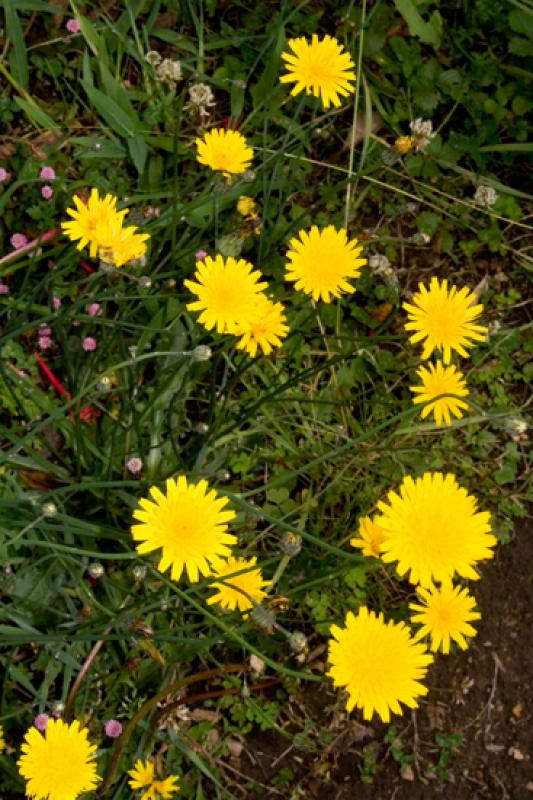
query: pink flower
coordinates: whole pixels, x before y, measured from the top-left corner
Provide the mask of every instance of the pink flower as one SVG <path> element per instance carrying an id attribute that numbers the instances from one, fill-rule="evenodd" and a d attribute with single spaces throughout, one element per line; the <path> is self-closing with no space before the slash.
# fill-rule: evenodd
<path id="1" fill-rule="evenodd" d="M 96 303 L 91 303 L 87 308 L 87 312 L 88 316 L 92 317 L 101 315 L 101 308 L 100 304 L 95 302 Z"/>
<path id="2" fill-rule="evenodd" d="M 11 178 L 11 174 L 2 167 L 0 167 L 0 183 L 7 182 Z"/>
<path id="3" fill-rule="evenodd" d="M 52 302 L 52 306 L 54 310 L 58 310 L 62 306 L 62 302 L 60 298 L 58 297 L 53 297 Z"/>
<path id="4" fill-rule="evenodd" d="M 43 166 L 40 171 L 39 176 L 42 180 L 55 180 L 56 176 L 55 170 L 51 167 L 47 166 Z"/>
<path id="5" fill-rule="evenodd" d="M 28 244 L 28 238 L 23 234 L 19 233 L 15 233 L 10 237 L 10 242 L 14 249 L 17 250 L 23 247 Z"/>
<path id="6" fill-rule="evenodd" d="M 48 336 L 40 336 L 38 342 L 39 346 L 41 350 L 45 350 L 49 349 L 52 345 L 52 339 Z"/>
<path id="7" fill-rule="evenodd" d="M 81 26 L 78 20 L 74 19 L 69 19 L 66 24 L 66 29 L 71 33 L 79 33 L 81 30 Z"/>
<path id="8" fill-rule="evenodd" d="M 122 731 L 122 726 L 120 722 L 114 719 L 110 719 L 105 723 L 104 727 L 106 735 L 111 738 L 117 738 L 121 735 Z"/>
<path id="9" fill-rule="evenodd" d="M 41 193 L 42 197 L 46 200 L 50 200 L 52 198 L 53 194 L 53 190 L 50 185 L 46 185 L 41 188 Z"/>
<path id="10" fill-rule="evenodd" d="M 131 457 L 126 463 L 127 469 L 133 474 L 137 474 L 141 472 L 143 465 L 142 460 L 138 457 Z"/>
<path id="11" fill-rule="evenodd" d="M 10 292 L 9 288 L 7 285 L 0 281 L 0 295 L 8 295 Z"/>
<path id="12" fill-rule="evenodd" d="M 39 328 L 39 336 L 50 336 L 51 332 L 50 328 L 47 324 L 43 323 L 42 323 Z"/>
<path id="13" fill-rule="evenodd" d="M 49 719 L 49 715 L 43 713 L 39 713 L 36 717 L 34 721 L 34 726 L 43 733 L 46 730 Z"/>
<path id="14" fill-rule="evenodd" d="M 82 346 L 85 352 L 91 352 L 95 350 L 97 345 L 97 344 L 96 340 L 92 337 L 87 336 L 89 337 L 85 337 L 83 341 Z"/>
<path id="15" fill-rule="evenodd" d="M 196 261 L 200 261 L 204 259 L 208 256 L 208 253 L 202 250 L 200 250 L 196 252 L 195 257 Z"/>

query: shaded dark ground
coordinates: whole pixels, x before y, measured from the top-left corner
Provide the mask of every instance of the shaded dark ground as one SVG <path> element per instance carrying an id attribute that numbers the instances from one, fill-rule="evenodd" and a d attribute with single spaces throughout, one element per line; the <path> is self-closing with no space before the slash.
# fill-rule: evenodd
<path id="1" fill-rule="evenodd" d="M 312 695 L 309 689 L 294 701 L 310 727 L 328 729 L 333 741 L 309 752 L 276 733 L 258 733 L 248 737 L 238 762 L 239 772 L 263 785 L 247 789 L 246 797 L 275 797 L 315 800 L 419 800 L 444 797 L 458 800 L 533 800 L 533 647 L 533 528 L 524 522 L 511 544 L 499 549 L 494 560 L 484 566 L 482 580 L 472 587 L 482 612 L 478 635 L 467 652 L 447 656 L 439 655 L 429 677 L 430 692 L 415 715 L 394 719 L 403 754 L 415 754 L 415 759 L 404 766 L 393 758 L 391 745 L 384 741 L 388 727 L 381 724 L 361 725 L 354 714 L 351 719 L 334 714 L 339 699 L 333 694 Z M 463 742 L 451 755 L 450 762 L 435 773 L 435 767 L 446 754 L 436 743 L 436 737 L 462 734 Z M 368 761 L 376 761 L 379 767 L 371 784 L 362 783 L 363 747 Z M 282 768 L 289 768 L 296 776 L 285 785 L 277 783 Z"/>

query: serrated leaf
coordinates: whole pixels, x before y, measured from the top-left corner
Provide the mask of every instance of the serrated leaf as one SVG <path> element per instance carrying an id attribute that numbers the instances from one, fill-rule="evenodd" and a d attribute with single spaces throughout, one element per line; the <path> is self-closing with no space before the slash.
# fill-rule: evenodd
<path id="1" fill-rule="evenodd" d="M 436 49 L 439 45 L 442 31 L 442 19 L 439 13 L 435 11 L 432 15 L 429 22 L 425 22 L 417 9 L 413 0 L 394 0 L 396 8 L 405 20 L 408 26 L 410 34 L 420 39 L 423 43 L 433 45 Z"/>

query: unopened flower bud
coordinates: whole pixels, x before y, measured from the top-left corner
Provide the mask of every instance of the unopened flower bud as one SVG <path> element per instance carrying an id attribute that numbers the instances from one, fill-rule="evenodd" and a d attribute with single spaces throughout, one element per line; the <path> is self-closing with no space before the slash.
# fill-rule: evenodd
<path id="1" fill-rule="evenodd" d="M 88 574 L 94 579 L 98 579 L 103 576 L 105 571 L 103 565 L 99 562 L 94 562 L 88 565 Z"/>
<path id="2" fill-rule="evenodd" d="M 294 532 L 286 532 L 281 539 L 280 546 L 282 553 L 292 558 L 297 556 L 300 552 L 302 548 L 302 537 L 298 534 Z"/>
<path id="3" fill-rule="evenodd" d="M 292 651 L 296 653 L 301 653 L 307 650 L 308 646 L 308 641 L 306 636 L 302 633 L 297 631 L 291 634 L 288 639 L 289 645 Z"/>
<path id="4" fill-rule="evenodd" d="M 141 581 L 145 578 L 147 571 L 146 565 L 135 565 L 132 570 L 133 577 L 137 581 Z"/>
<path id="5" fill-rule="evenodd" d="M 138 284 L 141 288 L 145 288 L 146 289 L 151 287 L 152 283 L 151 279 L 147 276 L 141 276 L 139 279 Z"/>
<path id="6" fill-rule="evenodd" d="M 198 345 L 193 352 L 193 360 L 198 362 L 207 361 L 212 357 L 212 351 L 210 347 L 206 345 Z"/>
<path id="7" fill-rule="evenodd" d="M 52 502 L 48 502 L 43 505 L 43 514 L 48 517 L 52 517 L 52 516 L 56 515 L 58 510 L 56 505 Z"/>
<path id="8" fill-rule="evenodd" d="M 257 605 L 250 611 L 250 616 L 251 618 L 257 626 L 268 631 L 272 629 L 276 619 L 275 614 L 273 610 L 261 605 Z"/>

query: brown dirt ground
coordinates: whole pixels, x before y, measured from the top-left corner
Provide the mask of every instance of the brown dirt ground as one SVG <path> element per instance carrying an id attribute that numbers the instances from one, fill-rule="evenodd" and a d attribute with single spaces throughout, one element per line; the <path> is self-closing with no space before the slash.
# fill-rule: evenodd
<path id="1" fill-rule="evenodd" d="M 239 771 L 262 785 L 249 791 L 244 797 L 300 798 L 312 800 L 429 800 L 442 797 L 457 800 L 533 800 L 533 662 L 531 658 L 533 621 L 533 527 L 523 524 L 511 544 L 500 548 L 494 560 L 484 566 L 482 579 L 474 588 L 482 614 L 478 635 L 468 651 L 448 656 L 439 655 L 429 677 L 430 691 L 417 713 L 394 720 L 405 754 L 415 753 L 415 759 L 402 776 L 401 767 L 391 756 L 390 747 L 384 740 L 388 726 L 380 724 L 361 725 L 353 714 L 351 719 L 338 714 L 338 696 L 329 692 L 311 694 L 309 689 L 295 700 L 307 719 L 309 727 L 328 728 L 333 737 L 330 743 L 308 753 L 272 731 L 250 735 L 239 759 Z M 436 777 L 432 771 L 442 752 L 435 742 L 435 735 L 463 735 L 462 744 L 454 751 L 447 769 L 447 780 Z M 371 747 L 379 767 L 371 785 L 360 781 L 364 747 Z M 285 766 L 296 776 L 281 792 L 276 786 L 276 777 Z"/>

